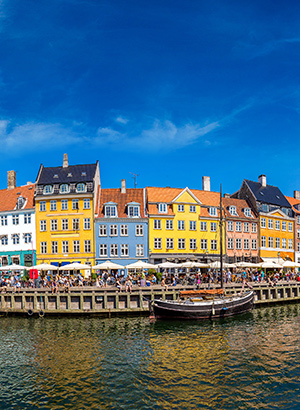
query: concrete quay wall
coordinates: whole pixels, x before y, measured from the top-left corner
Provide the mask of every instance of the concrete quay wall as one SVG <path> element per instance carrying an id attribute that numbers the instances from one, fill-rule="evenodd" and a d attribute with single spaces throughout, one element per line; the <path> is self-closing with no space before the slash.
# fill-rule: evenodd
<path id="1" fill-rule="evenodd" d="M 195 289 L 190 286 L 171 288 L 166 291 L 157 286 L 152 288 L 140 288 L 134 289 L 131 293 L 127 292 L 119 292 L 113 288 L 108 289 L 91 287 L 79 288 L 72 288 L 69 293 L 61 291 L 53 294 L 47 289 L 24 289 L 19 293 L 13 293 L 9 291 L 0 295 L 0 316 L 14 315 L 35 316 L 63 316 L 70 315 L 101 316 L 108 317 L 120 315 L 148 315 L 148 302 L 153 299 L 160 298 L 172 300 L 177 300 L 179 290 Z M 272 287 L 265 285 L 254 286 L 255 295 L 255 299 L 254 303 L 256 307 L 267 305 L 282 303 L 297 303 L 300 299 L 300 284 L 296 283 L 282 284 Z M 242 286 L 234 284 L 226 287 L 226 293 L 235 294 L 240 292 Z"/>

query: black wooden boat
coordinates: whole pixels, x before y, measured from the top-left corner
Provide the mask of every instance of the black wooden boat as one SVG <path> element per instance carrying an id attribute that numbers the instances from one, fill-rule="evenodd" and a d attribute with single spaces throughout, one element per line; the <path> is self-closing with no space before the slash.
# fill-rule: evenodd
<path id="1" fill-rule="evenodd" d="M 198 295 L 191 295 L 189 298 L 187 294 L 180 296 L 186 296 L 176 301 L 170 300 L 154 299 L 150 304 L 150 312 L 153 312 L 156 319 L 211 319 L 228 317 L 250 311 L 253 307 L 254 295 L 254 291 L 248 291 L 241 295 L 237 295 L 225 296 L 221 294 L 217 295 L 211 294 L 209 298 L 205 295 L 201 296 L 201 290 Z"/>

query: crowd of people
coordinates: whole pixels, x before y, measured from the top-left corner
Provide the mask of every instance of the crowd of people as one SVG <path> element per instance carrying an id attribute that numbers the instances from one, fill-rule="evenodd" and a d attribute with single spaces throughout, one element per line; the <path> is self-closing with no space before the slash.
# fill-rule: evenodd
<path id="1" fill-rule="evenodd" d="M 53 293 L 60 291 L 68 292 L 72 287 L 94 286 L 100 288 L 115 287 L 120 291 L 131 292 L 134 287 L 139 287 L 159 285 L 165 290 L 179 285 L 199 287 L 203 284 L 208 284 L 208 287 L 220 284 L 221 280 L 221 271 L 208 269 L 203 273 L 199 270 L 192 272 L 178 273 L 163 271 L 165 272 L 154 272 L 150 274 L 146 271 L 134 274 L 122 275 L 116 271 L 104 271 L 99 273 L 86 280 L 80 273 L 73 275 L 47 273 L 39 275 L 37 279 L 29 279 L 16 273 L 4 273 L 0 279 L 0 284 L 1 292 L 4 293 L 8 291 L 19 292 L 24 288 L 48 288 Z M 228 269 L 223 271 L 223 281 L 225 284 L 249 282 L 252 283 L 264 283 L 274 287 L 279 282 L 300 281 L 300 273 L 291 271 L 275 271 L 253 270 L 247 269 L 240 271 L 232 271 Z"/>

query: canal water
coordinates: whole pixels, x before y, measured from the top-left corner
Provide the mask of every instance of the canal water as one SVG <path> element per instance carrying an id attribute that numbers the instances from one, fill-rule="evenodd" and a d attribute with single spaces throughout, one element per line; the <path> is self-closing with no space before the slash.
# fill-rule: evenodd
<path id="1" fill-rule="evenodd" d="M 89 318 L 0 318 L 0 368 L 1 392 L 0 409 L 166 409 L 300 409 L 300 305 L 283 306 L 259 309 L 236 318 L 215 322 L 162 322 L 150 323 L 148 318 L 117 318 L 111 319 Z"/>

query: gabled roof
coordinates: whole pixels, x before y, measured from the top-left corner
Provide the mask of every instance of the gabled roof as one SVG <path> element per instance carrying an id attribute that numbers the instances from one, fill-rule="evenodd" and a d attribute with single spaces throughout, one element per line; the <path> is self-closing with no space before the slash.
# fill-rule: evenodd
<path id="1" fill-rule="evenodd" d="M 130 203 L 136 203 L 140 204 L 140 215 L 143 219 L 145 217 L 144 206 L 144 200 L 143 189 L 133 189 L 135 188 L 127 189 L 126 187 L 126 193 L 121 193 L 121 189 L 104 189 L 102 188 L 97 195 L 101 198 L 98 202 L 98 209 L 95 210 L 96 217 L 104 217 L 104 204 L 111 203 L 117 203 L 117 213 L 118 217 L 122 218 L 127 217 L 127 205 Z"/>
<path id="2" fill-rule="evenodd" d="M 257 201 L 268 204 L 275 205 L 282 207 L 291 208 L 290 204 L 282 193 L 279 188 L 271 185 L 262 186 L 261 183 L 248 180 L 244 180 L 247 184 L 251 190 L 255 197 Z"/>
<path id="3" fill-rule="evenodd" d="M 300 208 L 299 210 L 294 206 L 299 205 L 300 207 L 300 199 L 295 198 L 293 197 L 285 196 L 288 201 L 291 205 L 293 210 L 296 214 L 300 214 Z"/>
<path id="4" fill-rule="evenodd" d="M 13 189 L 6 189 L 0 190 L 0 212 L 11 211 L 16 208 L 17 200 L 21 195 L 26 201 L 25 205 L 23 209 L 34 209 L 34 200 L 35 184 L 29 184 L 23 186 L 17 187 Z"/>
<path id="5" fill-rule="evenodd" d="M 222 199 L 223 207 L 225 210 L 225 214 L 227 218 L 239 219 L 240 218 L 248 218 L 249 220 L 253 220 L 258 217 L 257 216 L 253 210 L 249 205 L 246 200 L 234 198 L 229 197 L 231 198 L 224 198 Z M 229 211 L 229 207 L 231 206 L 235 206 L 238 216 L 234 215 L 232 215 Z M 243 211 L 247 208 L 251 209 L 251 211 L 252 217 L 246 217 Z"/>
<path id="6" fill-rule="evenodd" d="M 97 163 L 95 164 L 75 165 L 71 165 L 67 167 L 45 167 L 41 166 L 41 170 L 36 182 L 37 185 L 39 185 L 69 183 L 89 182 L 93 181 L 96 171 L 97 167 Z"/>

